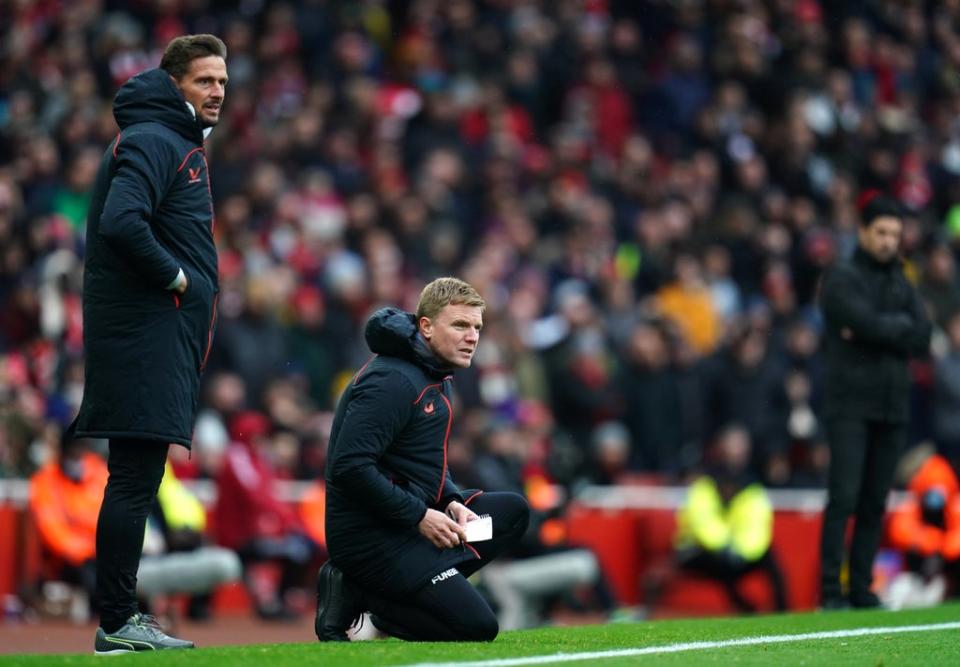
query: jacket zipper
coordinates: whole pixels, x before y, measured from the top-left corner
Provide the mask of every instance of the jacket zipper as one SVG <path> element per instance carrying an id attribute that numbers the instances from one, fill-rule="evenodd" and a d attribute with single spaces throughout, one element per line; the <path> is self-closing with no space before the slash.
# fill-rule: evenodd
<path id="1" fill-rule="evenodd" d="M 210 323 L 208 330 L 206 349 L 201 362 L 200 368 L 200 372 L 204 371 L 212 346 L 212 342 L 214 330 L 217 318 L 217 308 L 219 296 L 219 293 L 215 293 L 213 302 Z"/>
<path id="2" fill-rule="evenodd" d="M 438 503 L 441 499 L 443 491 L 447 469 L 448 447 L 448 441 L 452 425 L 453 415 L 453 410 L 450 400 L 441 391 L 440 396 L 446 404 L 448 411 L 448 420 L 443 442 L 443 463 L 439 488 L 435 502 Z"/>

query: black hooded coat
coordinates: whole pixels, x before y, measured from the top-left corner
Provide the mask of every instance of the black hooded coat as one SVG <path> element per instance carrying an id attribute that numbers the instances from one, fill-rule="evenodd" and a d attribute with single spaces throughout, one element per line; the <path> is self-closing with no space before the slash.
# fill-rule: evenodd
<path id="1" fill-rule="evenodd" d="M 376 355 L 353 378 L 339 402 L 331 432 L 326 471 L 327 496 L 326 533 L 328 550 L 333 563 L 366 588 L 397 597 L 414 592 L 440 571 L 480 557 L 469 545 L 440 550 L 419 533 L 417 526 L 429 507 L 441 511 L 453 500 L 465 501 L 464 495 L 450 478 L 447 466 L 447 446 L 453 419 L 450 369 L 444 368 L 419 335 L 413 315 L 388 307 L 375 313 L 367 323 L 365 334 L 369 347 Z"/>
<path id="2" fill-rule="evenodd" d="M 214 335 L 218 286 L 217 254 L 213 238 L 213 205 L 202 128 L 167 72 L 154 68 L 132 78 L 121 87 L 114 101 L 114 114 L 121 131 L 106 150 L 98 173 L 87 221 L 83 297 L 85 364 L 85 389 L 81 408 L 74 426 L 76 437 L 131 438 L 190 445 L 198 401 L 199 381 Z M 182 297 L 167 289 L 182 268 L 189 281 Z"/>

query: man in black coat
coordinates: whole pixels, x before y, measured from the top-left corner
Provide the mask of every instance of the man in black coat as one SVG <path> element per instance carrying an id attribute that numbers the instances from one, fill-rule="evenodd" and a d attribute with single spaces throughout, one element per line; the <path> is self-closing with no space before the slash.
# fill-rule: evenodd
<path id="1" fill-rule="evenodd" d="M 447 465 L 447 446 L 453 419 L 451 384 L 453 369 L 469 367 L 479 339 L 485 302 L 472 286 L 455 278 L 440 278 L 427 285 L 422 291 L 416 315 L 390 308 L 377 311 L 366 324 L 366 341 L 376 356 L 359 371 L 340 399 L 331 433 L 326 472 L 326 534 L 330 560 L 320 570 L 317 584 L 318 602 L 315 629 L 319 641 L 347 641 L 346 632 L 365 610 L 372 612 L 373 623 L 383 632 L 407 640 L 434 641 L 490 641 L 498 634 L 498 621 L 487 603 L 466 579 L 522 537 L 529 523 L 529 507 L 520 494 L 461 491 L 450 477 Z M 465 527 L 481 515 L 492 516 L 492 540 L 469 542 Z"/>
<path id="2" fill-rule="evenodd" d="M 126 81 L 115 98 L 114 113 L 120 131 L 106 151 L 97 177 L 87 221 L 83 303 L 85 359 L 85 388 L 81 410 L 71 429 L 76 437 L 109 438 L 109 477 L 97 527 L 97 591 L 102 616 L 94 646 L 97 653 L 193 647 L 191 643 L 166 637 L 151 618 L 138 613 L 135 590 L 146 519 L 162 478 L 170 442 L 190 447 L 200 379 L 214 334 L 218 286 L 217 254 L 213 238 L 213 206 L 204 143 L 205 135 L 218 122 L 227 80 L 225 43 L 211 34 L 177 37 L 167 47 L 159 69 L 148 70 Z"/>
<path id="3" fill-rule="evenodd" d="M 909 356 L 927 352 L 932 329 L 916 291 L 906 279 L 897 253 L 902 231 L 901 211 L 895 201 L 875 193 L 862 210 L 859 244 L 852 258 L 833 267 L 824 279 L 821 298 L 826 327 L 826 420 L 831 456 L 828 499 L 823 519 L 821 550 L 821 602 L 823 609 L 879 606 L 878 597 L 870 591 L 873 562 L 880 536 L 887 495 L 897 459 L 905 440 L 909 386 L 908 365 Z M 855 514 L 855 526 L 849 561 L 849 597 L 842 597 L 840 575 L 847 519 Z"/>

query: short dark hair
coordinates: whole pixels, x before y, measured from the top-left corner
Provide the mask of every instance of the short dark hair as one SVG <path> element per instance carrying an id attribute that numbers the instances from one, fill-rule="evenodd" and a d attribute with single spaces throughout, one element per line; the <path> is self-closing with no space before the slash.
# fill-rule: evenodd
<path id="1" fill-rule="evenodd" d="M 864 203 L 861 209 L 860 221 L 861 227 L 869 227 L 875 219 L 882 217 L 893 217 L 898 219 L 902 219 L 904 214 L 904 210 L 901 204 L 896 200 L 884 194 L 875 191 Z"/>
<path id="2" fill-rule="evenodd" d="M 175 38 L 168 44 L 161 60 L 160 67 L 177 80 L 181 79 L 187 72 L 192 61 L 196 59 L 212 56 L 219 56 L 225 60 L 227 56 L 227 47 L 221 39 L 211 34 L 200 34 L 196 35 L 186 35 Z"/>

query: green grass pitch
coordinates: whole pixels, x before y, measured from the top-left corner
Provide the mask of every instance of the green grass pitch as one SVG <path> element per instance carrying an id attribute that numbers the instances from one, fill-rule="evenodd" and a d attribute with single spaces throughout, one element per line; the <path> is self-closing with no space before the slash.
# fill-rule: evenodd
<path id="1" fill-rule="evenodd" d="M 310 665 L 363 667 L 374 666 L 406 666 L 433 663 L 500 661 L 503 667 L 524 664 L 554 664 L 615 666 L 628 665 L 817 665 L 960 665 L 960 629 L 948 628 L 837 637 L 622 656 L 594 655 L 573 660 L 574 654 L 669 646 L 697 642 L 720 642 L 745 638 L 952 623 L 960 622 L 960 604 L 950 604 L 930 609 L 901 611 L 859 611 L 627 623 L 569 628 L 551 628 L 503 633 L 493 644 L 406 643 L 394 640 L 358 642 L 345 645 L 311 643 L 200 648 L 194 651 L 102 657 L 90 655 L 40 655 L 0 657 L 0 665 L 23 665 L 28 667 L 104 665 L 104 660 L 141 665 L 181 665 L 195 667 L 245 666 L 302 667 Z M 518 662 L 534 656 L 543 656 L 535 661 Z"/>

